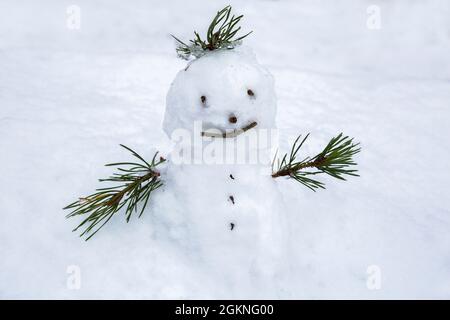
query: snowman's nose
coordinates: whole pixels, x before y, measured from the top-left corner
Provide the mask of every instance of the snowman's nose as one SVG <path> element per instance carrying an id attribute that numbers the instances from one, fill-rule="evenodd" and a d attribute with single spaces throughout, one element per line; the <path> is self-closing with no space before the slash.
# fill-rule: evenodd
<path id="1" fill-rule="evenodd" d="M 230 115 L 229 118 L 229 122 L 234 124 L 235 123 L 237 122 L 237 117 L 234 115 Z"/>

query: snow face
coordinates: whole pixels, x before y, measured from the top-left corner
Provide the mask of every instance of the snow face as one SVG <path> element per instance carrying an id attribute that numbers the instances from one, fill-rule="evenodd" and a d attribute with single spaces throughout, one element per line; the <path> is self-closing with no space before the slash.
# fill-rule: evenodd
<path id="1" fill-rule="evenodd" d="M 179 72 L 173 82 L 167 95 L 166 110 L 163 125 L 164 130 L 170 137 L 174 130 L 182 128 L 186 130 L 193 131 L 195 121 L 202 121 L 203 131 L 213 128 L 222 131 L 228 131 L 242 128 L 256 121 L 258 128 L 271 128 L 275 126 L 276 102 L 273 77 L 264 67 L 260 65 L 250 48 L 240 47 L 232 50 L 223 50 L 211 52 L 193 61 L 184 69 Z"/>

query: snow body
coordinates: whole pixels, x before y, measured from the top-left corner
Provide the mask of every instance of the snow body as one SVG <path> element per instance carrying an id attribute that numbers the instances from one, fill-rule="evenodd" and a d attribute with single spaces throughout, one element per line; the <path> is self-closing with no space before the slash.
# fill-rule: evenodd
<path id="1" fill-rule="evenodd" d="M 275 127 L 276 101 L 273 78 L 268 71 L 259 64 L 251 51 L 247 47 L 210 53 L 190 63 L 187 68 L 179 72 L 169 90 L 163 127 L 165 131 L 176 143 L 175 150 L 169 157 L 167 168 L 162 175 L 165 185 L 163 192 L 153 201 L 156 207 L 154 211 L 166 222 L 171 236 L 187 247 L 199 264 L 208 269 L 207 273 L 216 279 L 223 279 L 223 285 L 233 292 L 233 296 L 245 296 L 247 289 L 253 292 L 258 288 L 267 293 L 282 289 L 279 282 L 283 271 L 288 238 L 284 215 L 285 211 L 275 180 L 270 176 L 272 152 L 274 142 L 273 131 Z M 220 132 L 228 132 L 242 128 L 255 121 L 256 127 L 233 138 L 214 138 L 201 136 L 201 131 L 211 129 Z M 230 116 L 234 116 L 236 121 L 230 122 Z"/>

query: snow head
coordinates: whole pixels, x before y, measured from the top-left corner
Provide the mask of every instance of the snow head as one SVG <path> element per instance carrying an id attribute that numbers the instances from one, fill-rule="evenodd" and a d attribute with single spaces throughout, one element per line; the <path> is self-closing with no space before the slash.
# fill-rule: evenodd
<path id="1" fill-rule="evenodd" d="M 202 130 L 216 129 L 222 132 L 228 132 L 248 127 L 252 123 L 256 122 L 256 128 L 265 129 L 271 129 L 275 126 L 276 100 L 273 77 L 264 67 L 259 64 L 251 50 L 244 47 L 239 47 L 234 49 L 213 51 L 193 61 L 183 70 L 178 73 L 169 90 L 166 101 L 166 110 L 163 125 L 163 129 L 170 138 L 175 129 L 184 129 L 193 132 L 195 123 L 201 121 Z"/>

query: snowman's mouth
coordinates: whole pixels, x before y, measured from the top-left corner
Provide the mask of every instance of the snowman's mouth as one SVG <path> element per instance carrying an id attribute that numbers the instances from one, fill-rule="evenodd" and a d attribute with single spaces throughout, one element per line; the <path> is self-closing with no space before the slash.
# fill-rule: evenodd
<path id="1" fill-rule="evenodd" d="M 249 124 L 241 128 L 235 129 L 231 131 L 219 132 L 213 132 L 203 131 L 202 130 L 201 135 L 206 137 L 223 138 L 233 138 L 257 126 L 257 123 L 258 122 L 254 121 Z"/>

